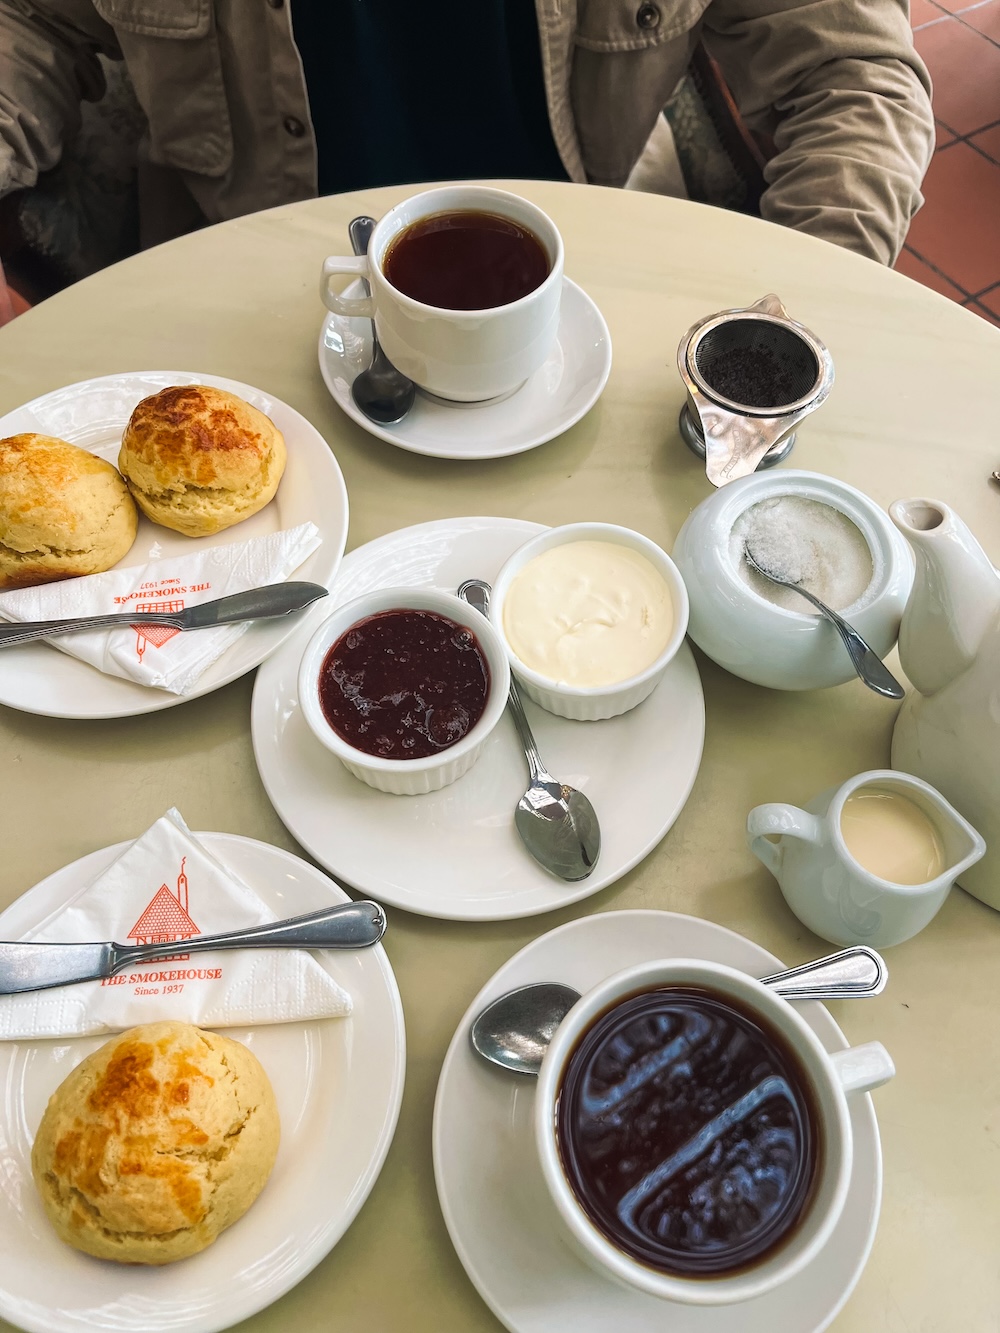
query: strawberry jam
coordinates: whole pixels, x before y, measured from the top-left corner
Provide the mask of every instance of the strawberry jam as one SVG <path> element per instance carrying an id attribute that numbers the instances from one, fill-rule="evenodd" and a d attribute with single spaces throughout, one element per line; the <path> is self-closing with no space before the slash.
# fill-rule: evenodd
<path id="1" fill-rule="evenodd" d="M 402 608 L 381 612 L 352 625 L 329 650 L 320 669 L 319 686 L 320 705 L 329 724 L 344 741 L 371 756 L 389 759 L 416 759 L 436 754 L 463 739 L 483 715 L 490 689 L 490 672 L 486 658 L 472 630 L 434 612 Z"/>

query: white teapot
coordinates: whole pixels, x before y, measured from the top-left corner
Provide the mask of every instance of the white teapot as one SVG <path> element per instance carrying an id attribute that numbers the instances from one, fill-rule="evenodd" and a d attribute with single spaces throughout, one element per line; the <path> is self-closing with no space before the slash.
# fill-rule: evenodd
<path id="1" fill-rule="evenodd" d="M 958 878 L 963 888 L 994 908 L 1000 909 L 1000 575 L 968 528 L 946 504 L 923 498 L 895 502 L 888 510 L 893 521 L 908 540 L 916 556 L 916 578 L 903 615 L 898 644 L 901 665 L 912 686 L 896 720 L 892 744 L 892 767 L 921 777 L 938 789 L 986 839 L 987 855 Z"/>

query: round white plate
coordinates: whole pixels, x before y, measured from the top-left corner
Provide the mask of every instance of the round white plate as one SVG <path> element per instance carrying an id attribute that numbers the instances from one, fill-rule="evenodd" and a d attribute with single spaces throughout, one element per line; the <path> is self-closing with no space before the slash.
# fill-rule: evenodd
<path id="1" fill-rule="evenodd" d="M 369 366 L 372 356 L 371 321 L 329 314 L 319 336 L 319 364 L 326 386 L 343 411 L 368 432 L 402 449 L 421 454 L 454 459 L 485 459 L 515 454 L 537 447 L 569 429 L 593 406 L 606 384 L 611 368 L 611 342 L 606 322 L 592 299 L 571 280 L 565 278 L 557 342 L 545 364 L 509 397 L 472 404 L 450 403 L 418 390 L 414 406 L 402 422 L 384 427 L 371 421 L 355 406 L 350 388 L 357 375 Z M 363 295 L 361 284 L 355 280 L 343 293 L 349 298 Z"/>
<path id="2" fill-rule="evenodd" d="M 446 918 L 485 920 L 526 916 L 562 907 L 600 891 L 641 861 L 668 831 L 688 797 L 700 763 L 704 734 L 704 703 L 698 670 L 685 643 L 653 694 L 633 712 L 599 723 L 572 722 L 547 713 L 526 699 L 525 707 L 545 764 L 556 777 L 584 791 L 595 806 L 602 829 L 602 848 L 597 867 L 588 879 L 570 885 L 548 874 L 528 855 L 515 830 L 512 813 L 528 782 L 525 761 L 509 713 L 502 718 L 476 765 L 455 784 L 424 796 L 400 797 L 379 792 L 356 779 L 315 738 L 303 719 L 297 696 L 297 670 L 307 640 L 331 607 L 384 586 L 430 587 L 453 592 L 466 577 L 493 580 L 510 553 L 544 528 L 526 521 L 480 517 L 436 521 L 391 533 L 348 554 L 329 597 L 257 674 L 251 722 L 257 767 L 273 806 L 298 841 L 340 880 L 377 899 L 417 913 Z"/>
<path id="3" fill-rule="evenodd" d="M 478 994 L 456 1030 L 440 1074 L 433 1123 L 433 1152 L 438 1193 L 449 1235 L 471 1280 L 496 1317 L 513 1333 L 760 1333 L 817 1333 L 828 1326 L 852 1292 L 873 1244 L 881 1197 L 881 1149 L 870 1095 L 850 1098 L 855 1164 L 845 1209 L 827 1246 L 812 1264 L 778 1290 L 739 1305 L 698 1307 L 665 1301 L 625 1287 L 593 1271 L 559 1235 L 561 1224 L 538 1168 L 531 1120 L 535 1081 L 491 1067 L 471 1050 L 468 1028 L 484 1005 L 516 985 L 558 979 L 584 992 L 610 973 L 665 955 L 706 958 L 762 976 L 784 965 L 753 942 L 708 921 L 660 911 L 625 911 L 599 914 L 573 921 L 533 941 L 505 964 Z M 830 1052 L 850 1044 L 824 1007 L 811 1001 L 796 1006 Z"/>
<path id="4" fill-rule="evenodd" d="M 46 1220 L 30 1171 L 31 1142 L 50 1094 L 79 1062 L 103 1043 L 100 1037 L 30 1043 L 0 1043 L 0 1250 L 0 1316 L 33 1333 L 92 1333 L 96 1328 L 126 1333 L 216 1333 L 266 1307 L 301 1280 L 328 1253 L 355 1217 L 379 1174 L 394 1132 L 403 1091 L 405 1042 L 401 1001 L 389 961 L 381 945 L 356 952 L 321 951 L 314 956 L 352 996 L 355 1009 L 349 1018 L 226 1030 L 253 1050 L 267 1072 L 277 1097 L 283 1132 L 276 1164 L 263 1193 L 247 1214 L 200 1255 L 163 1267 L 129 1266 L 95 1260 L 62 1244 Z M 279 917 L 319 910 L 348 898 L 325 874 L 281 849 L 233 834 L 197 833 L 206 848 L 240 875 Z M 43 880 L 0 916 L 0 938 L 17 939 L 101 871 L 126 847 L 124 843 L 92 853 Z"/>
<path id="5" fill-rule="evenodd" d="M 200 383 L 234 392 L 270 417 L 285 437 L 288 462 L 275 498 L 254 516 L 214 536 L 193 539 L 154 524 L 140 514 L 137 540 L 116 568 L 141 566 L 154 559 L 167 559 L 282 531 L 312 520 L 320 531 L 323 544 L 294 573 L 293 578 L 330 585 L 345 549 L 348 525 L 348 498 L 342 472 L 327 442 L 303 416 L 282 401 L 254 387 L 229 379 L 200 373 L 155 371 L 107 376 L 70 385 L 36 399 L 0 418 L 0 438 L 23 432 L 50 434 L 93 452 L 117 466 L 121 435 L 138 401 L 170 385 Z M 214 691 L 250 671 L 295 631 L 296 616 L 251 624 L 238 640 L 204 673 L 193 690 L 182 697 L 104 673 L 39 641 L 0 652 L 0 704 L 47 716 L 88 719 L 132 716 L 161 710 Z"/>

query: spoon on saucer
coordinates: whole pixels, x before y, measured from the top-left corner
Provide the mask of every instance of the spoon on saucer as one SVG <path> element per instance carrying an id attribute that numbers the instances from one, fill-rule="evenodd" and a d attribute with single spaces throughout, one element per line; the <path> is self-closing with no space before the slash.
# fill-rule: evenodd
<path id="1" fill-rule="evenodd" d="M 415 397 L 415 385 L 389 362 L 379 343 L 372 319 L 372 336 L 373 356 L 370 366 L 355 377 L 351 387 L 352 398 L 359 410 L 373 422 L 383 425 L 395 424 L 404 418 L 412 407 Z M 355 255 L 365 255 L 376 220 L 368 216 L 360 216 L 353 219 L 349 225 L 349 235 Z M 362 280 L 366 295 L 370 290 L 367 280 Z"/>
<path id="2" fill-rule="evenodd" d="M 478 1055 L 508 1071 L 536 1076 L 547 1048 L 559 1024 L 581 996 L 573 988 L 557 983 L 537 983 L 521 986 L 498 997 L 481 1011 L 470 1028 L 470 1042 Z M 864 946 L 855 946 L 760 979 L 761 983 L 790 1000 L 864 998 L 879 995 L 884 988 L 889 974 L 881 955 Z"/>
<path id="3" fill-rule="evenodd" d="M 580 791 L 553 778 L 543 766 L 512 676 L 507 704 L 523 745 L 531 781 L 515 810 L 515 826 L 527 850 L 544 869 L 566 881 L 580 881 L 590 875 L 599 857 L 601 840 L 598 818 L 589 799 Z M 457 594 L 486 617 L 489 610 L 490 585 L 480 579 L 469 579 L 459 587 Z"/>
<path id="4" fill-rule="evenodd" d="M 843 642 L 859 677 L 868 688 L 885 697 L 899 700 L 905 696 L 904 689 L 857 630 L 798 582 L 784 577 L 767 567 L 754 557 L 749 545 L 744 545 L 744 553 L 748 564 L 765 578 L 781 586 L 790 588 L 813 604 L 835 627 Z"/>

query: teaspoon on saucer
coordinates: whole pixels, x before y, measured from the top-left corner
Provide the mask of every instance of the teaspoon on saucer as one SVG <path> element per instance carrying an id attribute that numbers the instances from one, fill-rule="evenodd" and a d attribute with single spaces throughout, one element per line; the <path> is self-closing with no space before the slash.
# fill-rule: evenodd
<path id="1" fill-rule="evenodd" d="M 358 409 L 373 422 L 383 425 L 395 424 L 403 419 L 412 407 L 415 397 L 415 384 L 389 362 L 377 338 L 374 320 L 371 320 L 373 356 L 370 366 L 356 376 L 351 386 L 351 395 Z M 376 221 L 371 216 L 361 216 L 353 219 L 349 225 L 349 233 L 353 251 L 357 255 L 365 255 Z M 367 280 L 361 280 L 367 293 L 369 287 Z"/>
<path id="2" fill-rule="evenodd" d="M 580 881 L 591 874 L 600 855 L 601 836 L 598 818 L 589 799 L 580 791 L 552 777 L 543 766 L 514 681 L 511 677 L 508 705 L 524 749 L 531 781 L 515 809 L 515 826 L 527 850 L 544 869 L 567 881 Z M 488 615 L 490 586 L 481 579 L 469 579 L 458 588 L 458 595 L 484 615 Z"/>
<path id="3" fill-rule="evenodd" d="M 748 564 L 765 578 L 777 584 L 791 589 L 809 601 L 834 625 L 844 644 L 859 677 L 868 688 L 885 697 L 898 700 L 904 697 L 905 691 L 874 651 L 857 630 L 818 598 L 799 583 L 783 577 L 766 567 L 752 554 L 749 545 L 744 545 L 744 553 Z"/>
<path id="4" fill-rule="evenodd" d="M 515 988 L 494 1000 L 478 1014 L 469 1032 L 473 1049 L 484 1059 L 509 1071 L 536 1076 L 547 1048 L 559 1024 L 581 996 L 573 988 L 557 983 L 536 983 Z M 864 946 L 855 946 L 793 968 L 760 978 L 760 982 L 789 1000 L 865 998 L 881 994 L 889 975 L 882 956 Z"/>

